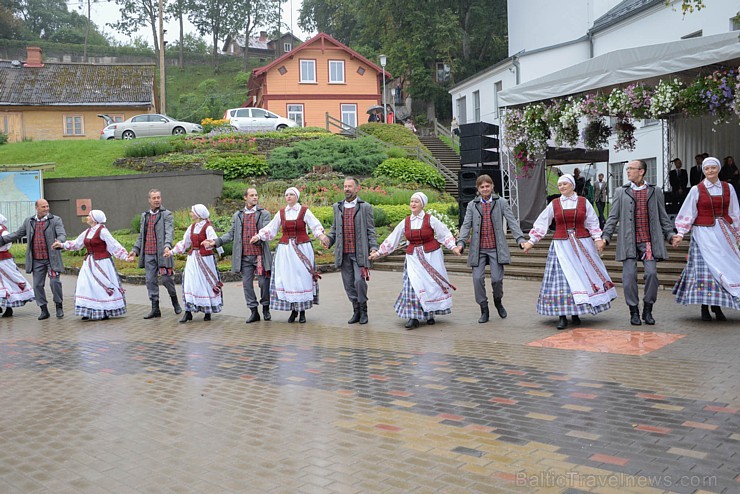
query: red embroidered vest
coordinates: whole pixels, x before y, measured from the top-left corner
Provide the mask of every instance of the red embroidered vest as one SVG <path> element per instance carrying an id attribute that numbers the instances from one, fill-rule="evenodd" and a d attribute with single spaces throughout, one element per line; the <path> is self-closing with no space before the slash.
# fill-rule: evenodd
<path id="1" fill-rule="evenodd" d="M 280 210 L 282 230 L 282 236 L 279 242 L 281 244 L 287 244 L 291 238 L 295 239 L 296 244 L 300 244 L 310 242 L 310 238 L 306 232 L 306 225 L 304 218 L 307 208 L 306 206 L 302 206 L 296 219 L 297 220 L 286 220 L 285 215 L 285 207 Z"/>
<path id="2" fill-rule="evenodd" d="M 705 185 L 702 181 L 698 186 L 699 196 L 697 204 L 698 215 L 694 222 L 695 226 L 713 226 L 717 218 L 722 218 L 729 224 L 734 223 L 729 215 L 730 194 L 729 185 L 725 182 L 719 182 L 722 187 L 722 194 L 715 196 L 710 195 Z"/>
<path id="3" fill-rule="evenodd" d="M 356 249 L 355 226 L 354 220 L 355 212 L 357 211 L 358 203 L 352 208 L 344 208 L 343 213 L 343 253 L 355 253 Z"/>
<path id="4" fill-rule="evenodd" d="M 205 223 L 201 229 L 200 233 L 194 233 L 194 223 L 190 233 L 191 245 L 188 255 L 192 254 L 196 250 L 198 250 L 201 256 L 213 256 L 213 249 L 207 248 L 201 245 L 202 242 L 207 239 L 206 229 L 212 224 L 207 219 Z"/>
<path id="5" fill-rule="evenodd" d="M 440 243 L 436 240 L 434 230 L 430 225 L 431 216 L 426 213 L 422 221 L 422 227 L 419 229 L 411 229 L 411 218 L 409 215 L 405 220 L 405 236 L 408 241 L 408 245 L 406 249 L 406 254 L 413 254 L 414 249 L 418 246 L 422 246 L 425 253 L 434 251 L 440 247 Z"/>
<path id="6" fill-rule="evenodd" d="M 576 208 L 567 210 L 562 208 L 561 202 L 559 198 L 552 201 L 554 213 L 554 217 L 556 224 L 556 229 L 552 239 L 568 239 L 567 230 L 575 230 L 576 237 L 581 238 L 591 237 L 585 226 L 586 212 L 586 198 L 578 196 L 577 200 L 577 204 Z"/>
<path id="7" fill-rule="evenodd" d="M 259 213 L 255 212 L 250 214 L 242 213 L 243 222 L 242 229 L 242 256 L 247 256 L 254 255 L 258 256 L 263 254 L 261 242 L 253 244 L 250 241 L 253 236 L 258 233 L 257 224 L 257 217 Z"/>
<path id="8" fill-rule="evenodd" d="M 92 255 L 95 260 L 110 258 L 111 254 L 107 250 L 107 245 L 105 241 L 101 239 L 101 233 L 104 227 L 99 227 L 91 238 L 85 237 L 84 240 L 84 244 L 87 250 L 87 256 Z"/>
<path id="9" fill-rule="evenodd" d="M 13 257 L 10 251 L 6 250 L 7 251 L 0 251 L 0 260 L 12 259 Z M 0 236 L 4 233 L 8 231 L 6 227 L 4 225 L 0 225 Z"/>

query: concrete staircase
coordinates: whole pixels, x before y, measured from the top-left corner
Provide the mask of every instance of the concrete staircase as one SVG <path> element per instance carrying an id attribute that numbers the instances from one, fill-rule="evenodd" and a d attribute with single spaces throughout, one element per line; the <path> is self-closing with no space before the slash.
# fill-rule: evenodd
<path id="1" fill-rule="evenodd" d="M 436 136 L 430 136 L 424 137 L 419 137 L 421 142 L 439 162 L 457 176 L 461 167 L 459 155 Z M 445 186 L 445 191 L 452 195 L 453 197 L 458 198 L 458 186 L 447 182 Z"/>
<path id="2" fill-rule="evenodd" d="M 539 242 L 529 254 L 524 254 L 510 237 L 509 244 L 513 262 L 505 267 L 505 277 L 542 281 L 547 255 L 551 240 L 547 238 Z M 669 260 L 658 262 L 658 274 L 660 286 L 670 288 L 676 283 L 686 263 L 689 242 L 686 238 L 679 248 L 668 247 Z M 612 280 L 616 283 L 621 283 L 622 263 L 615 261 L 615 247 L 614 243 L 606 248 L 602 257 Z M 397 253 L 381 259 L 374 263 L 373 269 L 388 271 L 403 271 L 404 259 L 403 251 L 399 250 Z M 445 265 L 449 273 L 471 274 L 471 269 L 466 264 L 467 250 L 459 258 L 445 250 Z M 642 284 L 643 267 L 641 262 L 638 262 L 638 283 Z"/>

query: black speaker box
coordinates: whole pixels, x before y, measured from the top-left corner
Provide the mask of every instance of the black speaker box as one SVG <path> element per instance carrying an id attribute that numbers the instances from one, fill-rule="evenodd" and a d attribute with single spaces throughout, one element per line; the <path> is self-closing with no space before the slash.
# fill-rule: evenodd
<path id="1" fill-rule="evenodd" d="M 487 135 L 498 135 L 499 131 L 499 127 L 497 125 L 484 122 L 473 122 L 475 123 L 464 124 L 459 126 L 460 137 L 465 137 Z"/>
<path id="2" fill-rule="evenodd" d="M 499 153 L 495 151 L 491 151 L 479 149 L 463 150 L 461 148 L 460 155 L 460 161 L 461 165 L 469 164 L 486 163 L 499 162 Z"/>
<path id="3" fill-rule="evenodd" d="M 499 139 L 497 138 L 485 136 L 469 136 L 469 137 L 460 137 L 460 147 L 461 151 L 477 149 L 498 149 L 499 145 Z"/>
<path id="4" fill-rule="evenodd" d="M 493 179 L 494 187 L 494 191 L 499 195 L 502 189 L 501 184 L 501 172 L 499 167 L 464 167 L 459 170 L 458 175 L 458 185 L 459 201 L 468 201 L 475 198 L 477 194 L 476 182 L 479 176 L 485 174 L 489 175 Z"/>

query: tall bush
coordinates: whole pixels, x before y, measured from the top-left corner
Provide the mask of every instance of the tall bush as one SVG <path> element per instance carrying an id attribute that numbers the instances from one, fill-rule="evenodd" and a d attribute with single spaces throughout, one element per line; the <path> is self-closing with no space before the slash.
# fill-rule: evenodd
<path id="1" fill-rule="evenodd" d="M 233 155 L 219 156 L 215 157 L 208 161 L 204 168 L 220 170 L 224 171 L 224 179 L 227 180 L 266 175 L 268 171 L 268 166 L 266 158 L 264 156 L 248 154 L 231 154 Z"/>
<path id="2" fill-rule="evenodd" d="M 386 160 L 377 167 L 373 173 L 374 176 L 384 176 L 405 182 L 416 183 L 431 186 L 438 189 L 442 189 L 445 184 L 444 178 L 439 171 L 422 162 L 408 158 L 391 158 Z"/>

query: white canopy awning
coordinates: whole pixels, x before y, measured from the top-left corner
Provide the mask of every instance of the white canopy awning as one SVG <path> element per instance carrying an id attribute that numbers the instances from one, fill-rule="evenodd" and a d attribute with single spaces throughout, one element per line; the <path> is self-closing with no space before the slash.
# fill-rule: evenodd
<path id="1" fill-rule="evenodd" d="M 505 90 L 499 94 L 499 103 L 501 107 L 521 105 L 532 102 L 550 99 L 626 83 L 660 77 L 689 71 L 710 65 L 722 63 L 736 65 L 740 62 L 740 34 L 736 31 L 716 35 L 613 51 Z"/>

